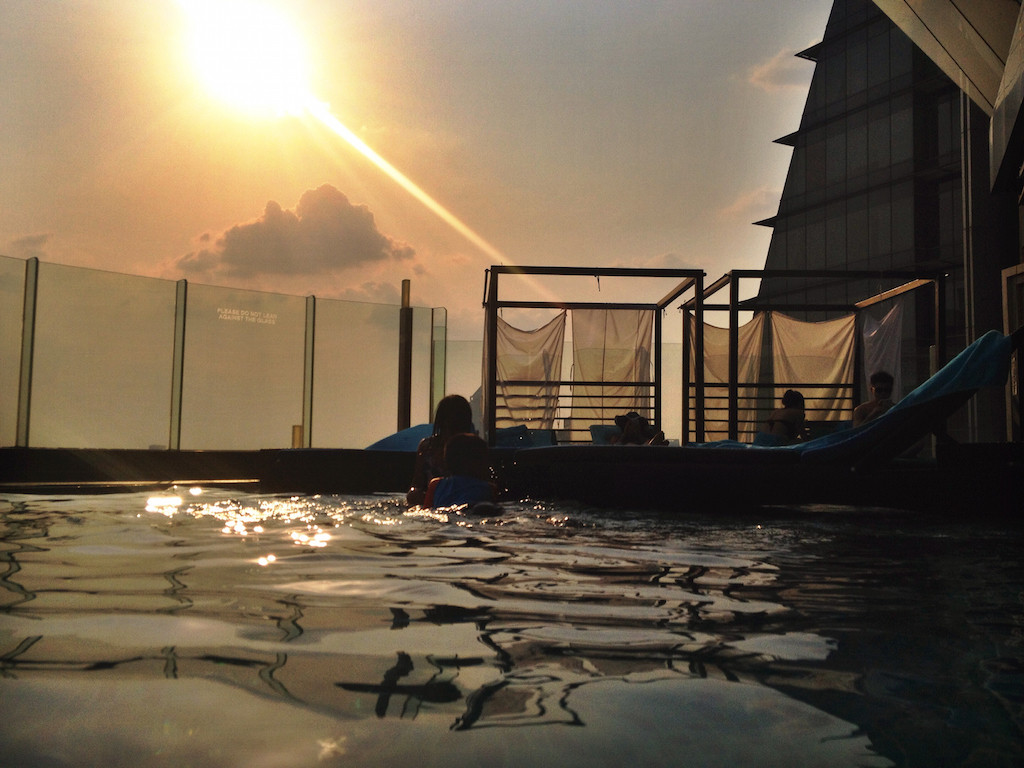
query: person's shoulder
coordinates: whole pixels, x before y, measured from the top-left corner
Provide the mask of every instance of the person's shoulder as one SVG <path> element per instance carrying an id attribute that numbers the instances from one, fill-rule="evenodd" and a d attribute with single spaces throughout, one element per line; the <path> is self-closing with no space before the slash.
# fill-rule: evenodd
<path id="1" fill-rule="evenodd" d="M 425 491 L 423 500 L 421 506 L 428 508 L 435 506 L 435 499 L 439 486 L 441 486 L 444 478 L 436 477 L 431 479 Z"/>

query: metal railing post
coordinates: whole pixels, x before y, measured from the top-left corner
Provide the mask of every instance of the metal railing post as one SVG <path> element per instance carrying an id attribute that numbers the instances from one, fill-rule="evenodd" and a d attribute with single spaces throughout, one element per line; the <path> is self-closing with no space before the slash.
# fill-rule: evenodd
<path id="1" fill-rule="evenodd" d="M 28 447 L 31 412 L 32 377 L 33 369 L 39 265 L 38 258 L 33 257 L 26 260 L 23 300 L 23 317 L 16 436 L 16 447 Z"/>
<path id="2" fill-rule="evenodd" d="M 174 335 L 172 363 L 170 414 L 168 446 L 169 450 L 180 450 L 181 444 L 182 409 L 187 298 L 187 280 L 181 279 L 176 284 Z"/>
<path id="3" fill-rule="evenodd" d="M 407 428 L 411 425 L 411 404 L 412 342 L 413 319 L 410 298 L 410 280 L 406 279 L 402 281 L 402 303 L 399 312 L 399 351 L 398 374 L 398 406 L 397 429 L 400 431 Z"/>

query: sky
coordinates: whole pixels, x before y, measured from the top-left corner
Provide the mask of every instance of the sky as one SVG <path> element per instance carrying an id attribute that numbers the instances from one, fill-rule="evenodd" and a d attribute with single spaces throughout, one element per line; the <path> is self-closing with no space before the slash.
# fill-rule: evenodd
<path id="1" fill-rule="evenodd" d="M 0 255 L 213 285 L 382 303 L 399 303 L 403 278 L 411 281 L 413 305 L 447 307 L 450 339 L 481 337 L 484 270 L 492 264 L 700 268 L 713 280 L 730 270 L 763 268 L 771 230 L 752 223 L 775 214 L 792 150 L 773 141 L 797 129 L 814 65 L 794 55 L 821 39 L 832 0 L 389 0 L 232 0 L 213 40 L 222 64 L 263 4 L 277 14 L 277 30 L 295 34 L 307 66 L 305 88 L 336 125 L 306 110 L 284 115 L 249 110 L 208 83 L 212 63 L 198 59 L 190 41 L 210 20 L 183 0 L 0 0 Z M 257 92 L 270 92 L 280 64 L 268 54 L 243 72 Z M 418 197 L 353 145 L 361 142 L 422 193 Z"/>

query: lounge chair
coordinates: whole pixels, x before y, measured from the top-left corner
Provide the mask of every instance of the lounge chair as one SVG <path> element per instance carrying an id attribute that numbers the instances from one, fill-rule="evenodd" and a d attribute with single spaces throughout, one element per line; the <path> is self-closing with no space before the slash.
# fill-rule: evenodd
<path id="1" fill-rule="evenodd" d="M 881 417 L 862 426 L 790 446 L 762 447 L 728 441 L 673 447 L 606 445 L 565 445 L 521 450 L 515 455 L 514 491 L 526 497 L 571 499 L 604 506 L 689 508 L 741 504 L 746 505 L 824 503 L 901 505 L 933 496 L 920 491 L 938 479 L 916 467 L 894 470 L 894 460 L 920 440 L 936 430 L 981 387 L 1005 385 L 1012 351 L 1020 346 L 1023 329 L 1008 337 L 993 331 L 985 334 Z"/>

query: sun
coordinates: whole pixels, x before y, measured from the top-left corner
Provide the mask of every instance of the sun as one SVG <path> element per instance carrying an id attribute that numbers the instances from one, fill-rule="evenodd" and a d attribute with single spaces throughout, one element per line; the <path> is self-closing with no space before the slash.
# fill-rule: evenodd
<path id="1" fill-rule="evenodd" d="M 304 43 L 287 17 L 268 3 L 255 0 L 178 0 L 190 19 L 192 61 L 200 78 L 215 96 L 243 110 L 256 113 L 293 114 L 303 111 L 311 101 L 308 86 L 308 62 Z"/>

